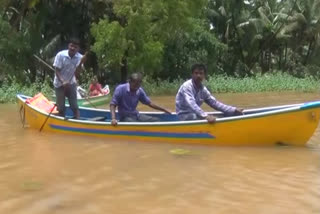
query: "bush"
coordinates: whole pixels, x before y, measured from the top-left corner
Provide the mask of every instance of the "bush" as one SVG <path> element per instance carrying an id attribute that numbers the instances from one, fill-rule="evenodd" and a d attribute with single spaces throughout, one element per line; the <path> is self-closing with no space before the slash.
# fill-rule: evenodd
<path id="1" fill-rule="evenodd" d="M 317 79 L 311 76 L 307 76 L 304 78 L 298 78 L 286 73 L 278 72 L 266 74 L 257 74 L 257 76 L 240 78 L 232 77 L 225 75 L 213 75 L 208 77 L 204 84 L 213 93 L 239 93 L 256 92 L 279 91 L 289 91 L 312 92 L 319 90 L 319 85 Z M 32 96 L 41 91 L 45 96 L 50 97 L 54 92 L 51 86 L 51 79 L 47 78 L 45 82 L 41 82 L 38 78 L 35 83 L 24 85 L 19 84 L 15 79 L 9 80 L 5 80 L 0 87 L 0 103 L 16 102 L 16 94 L 21 93 Z M 175 95 L 181 85 L 185 80 L 178 78 L 173 81 L 159 79 L 155 80 L 145 75 L 142 86 L 149 95 Z M 91 75 L 89 72 L 87 76 L 83 77 L 81 86 L 87 88 L 90 83 Z M 114 89 L 114 86 L 110 87 Z"/>
<path id="2" fill-rule="evenodd" d="M 238 78 L 240 77 L 233 77 L 225 75 L 210 75 L 204 83 L 207 87 L 212 93 L 237 93 L 256 92 L 279 91 L 294 91 L 311 92 L 316 91 L 320 88 L 317 80 L 315 77 L 309 76 L 302 78 L 295 77 L 286 73 L 279 72 L 275 72 L 262 75 L 261 73 L 255 75 L 257 76 Z M 165 80 L 153 80 L 146 76 L 143 83 L 143 87 L 149 95 L 175 95 L 181 85 L 185 81 L 180 78 L 173 81 Z"/>
<path id="3" fill-rule="evenodd" d="M 21 93 L 22 94 L 30 96 L 33 96 L 38 93 L 41 92 L 47 97 L 51 97 L 54 92 L 51 86 L 50 85 L 50 80 L 46 78 L 46 81 L 42 82 L 38 79 L 33 83 L 29 85 L 24 85 L 20 84 L 14 79 L 11 80 L 5 79 L 2 84 L 0 90 L 0 103 L 12 103 L 16 101 L 16 95 Z"/>

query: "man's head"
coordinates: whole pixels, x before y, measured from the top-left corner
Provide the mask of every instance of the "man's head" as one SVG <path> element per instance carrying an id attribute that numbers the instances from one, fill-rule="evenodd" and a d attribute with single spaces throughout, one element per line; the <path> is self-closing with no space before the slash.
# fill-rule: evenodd
<path id="1" fill-rule="evenodd" d="M 192 73 L 192 80 L 198 85 L 200 85 L 203 80 L 205 79 L 206 69 L 205 65 L 201 64 L 194 64 L 191 69 Z"/>
<path id="2" fill-rule="evenodd" d="M 71 38 L 73 39 L 70 39 L 68 46 L 68 52 L 70 57 L 72 57 L 79 51 L 80 47 L 80 40 L 76 38 Z"/>
<path id="3" fill-rule="evenodd" d="M 141 87 L 142 81 L 142 74 L 138 73 L 133 73 L 132 75 L 131 73 L 129 80 L 130 90 L 131 92 L 135 92 Z"/>

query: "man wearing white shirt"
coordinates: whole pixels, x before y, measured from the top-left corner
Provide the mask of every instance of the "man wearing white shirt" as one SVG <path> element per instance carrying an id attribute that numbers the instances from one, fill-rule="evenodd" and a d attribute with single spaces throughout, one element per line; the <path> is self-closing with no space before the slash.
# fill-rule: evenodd
<path id="1" fill-rule="evenodd" d="M 75 73 L 80 71 L 81 67 L 86 60 L 86 55 L 82 55 L 78 52 L 80 48 L 80 41 L 77 39 L 71 39 L 68 45 L 68 49 L 60 51 L 56 56 L 54 62 L 53 66 L 55 67 L 56 73 L 55 71 L 54 84 L 53 82 L 55 88 L 57 108 L 60 116 L 65 116 L 65 97 L 67 97 L 71 108 L 74 114 L 74 118 L 79 119 L 80 115 L 77 102 L 77 84 L 75 76 Z"/>

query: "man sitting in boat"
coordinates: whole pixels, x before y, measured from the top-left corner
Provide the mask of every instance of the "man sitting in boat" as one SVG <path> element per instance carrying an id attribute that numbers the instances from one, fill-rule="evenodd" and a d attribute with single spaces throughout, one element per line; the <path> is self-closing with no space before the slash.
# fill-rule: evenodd
<path id="1" fill-rule="evenodd" d="M 103 90 L 101 84 L 99 84 L 97 77 L 98 76 L 94 76 L 91 83 L 89 87 L 89 96 L 94 96 L 103 95 L 107 94 L 106 91 Z"/>
<path id="2" fill-rule="evenodd" d="M 214 123 L 216 119 L 214 116 L 210 115 L 203 111 L 200 107 L 204 101 L 212 108 L 222 112 L 227 116 L 236 115 L 242 115 L 243 109 L 239 109 L 222 103 L 217 100 L 213 97 L 209 91 L 202 83 L 205 78 L 206 71 L 206 67 L 202 64 L 194 64 L 191 69 L 192 73 L 192 79 L 187 81 L 182 84 L 176 96 L 176 111 L 177 115 L 180 120 L 199 120 L 206 119 L 210 123 Z"/>
<path id="3" fill-rule="evenodd" d="M 159 121 L 159 118 L 153 117 L 146 115 L 140 114 L 136 109 L 139 101 L 144 104 L 154 109 L 162 111 L 166 113 L 171 114 L 171 112 L 151 102 L 150 98 L 146 95 L 145 91 L 141 88 L 142 80 L 142 75 L 139 73 L 133 73 L 130 77 L 128 83 L 122 84 L 117 87 L 114 92 L 112 99 L 110 103 L 110 108 L 112 119 L 111 124 L 116 125 L 117 123 L 115 110 L 118 105 L 118 112 L 120 121 L 129 122 L 152 122 Z"/>

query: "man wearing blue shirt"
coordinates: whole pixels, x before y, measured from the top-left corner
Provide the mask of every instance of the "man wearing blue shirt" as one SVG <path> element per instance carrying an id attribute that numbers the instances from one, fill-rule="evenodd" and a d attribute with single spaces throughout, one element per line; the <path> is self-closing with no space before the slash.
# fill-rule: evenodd
<path id="1" fill-rule="evenodd" d="M 117 125 L 116 115 L 115 110 L 118 106 L 118 112 L 120 121 L 129 122 L 154 122 L 160 120 L 157 118 L 145 115 L 141 115 L 136 109 L 139 101 L 144 104 L 154 109 L 162 111 L 166 113 L 171 114 L 171 112 L 151 102 L 150 98 L 146 95 L 145 91 L 141 88 L 142 80 L 142 75 L 138 73 L 133 73 L 130 77 L 129 82 L 124 84 L 119 85 L 115 90 L 112 99 L 110 103 L 110 109 L 112 118 L 111 125 Z"/>
<path id="2" fill-rule="evenodd" d="M 77 102 L 77 85 L 75 75 L 75 73 L 80 71 L 81 67 L 86 60 L 86 56 L 87 55 L 83 56 L 78 52 L 80 48 L 79 49 L 80 41 L 77 39 L 71 39 L 68 45 L 68 49 L 61 51 L 56 55 L 53 66 L 54 66 L 56 70 L 54 80 L 54 86 L 56 94 L 56 100 L 57 108 L 59 112 L 59 116 L 65 116 L 65 97 L 67 97 L 71 108 L 74 114 L 74 118 L 79 119 L 80 115 Z"/>

